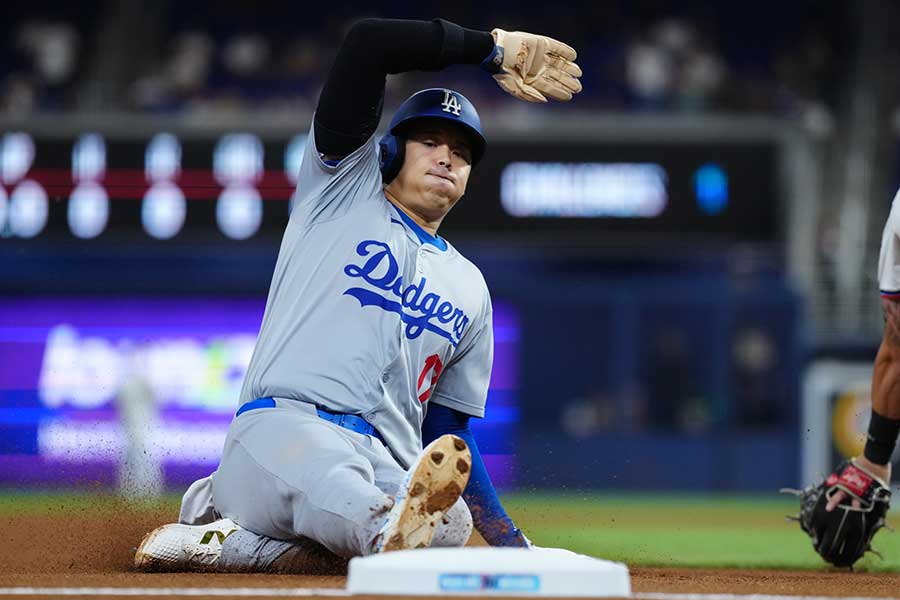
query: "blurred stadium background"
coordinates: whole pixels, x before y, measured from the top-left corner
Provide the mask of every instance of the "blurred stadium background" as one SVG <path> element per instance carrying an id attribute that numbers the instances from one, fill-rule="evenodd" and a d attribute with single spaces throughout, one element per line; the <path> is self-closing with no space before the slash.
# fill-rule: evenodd
<path id="1" fill-rule="evenodd" d="M 4 6 L 0 43 L 0 479 L 12 508 L 37 494 L 103 491 L 135 498 L 173 495 L 214 468 L 251 354 L 317 94 L 346 27 L 360 16 L 447 18 L 470 27 L 534 30 L 565 40 L 578 49 L 585 91 L 569 105 L 530 106 L 503 95 L 489 77 L 470 67 L 390 78 L 385 115 L 414 90 L 433 85 L 457 88 L 475 102 L 485 121 L 490 150 L 441 232 L 480 267 L 492 291 L 496 309 L 496 360 L 486 418 L 476 432 L 497 479 L 524 520 L 545 518 L 547 505 L 587 519 L 624 506 L 677 506 L 685 520 L 696 510 L 654 494 L 691 493 L 706 511 L 720 494 L 756 494 L 721 504 L 746 517 L 752 504 L 772 511 L 745 521 L 751 529 L 791 506 L 773 497 L 778 487 L 807 484 L 839 455 L 857 453 L 868 417 L 868 378 L 882 329 L 875 272 L 881 231 L 900 178 L 897 72 L 899 7 L 891 2 L 771 1 L 744 4 L 650 0 L 566 3 L 566 10 L 538 2 L 344 2 L 339 5 L 262 2 L 35 1 Z M 806 548 L 797 530 L 790 529 L 785 545 Z M 547 524 L 536 540 L 575 540 L 553 536 Z M 634 548 L 616 556 L 646 557 Z"/>

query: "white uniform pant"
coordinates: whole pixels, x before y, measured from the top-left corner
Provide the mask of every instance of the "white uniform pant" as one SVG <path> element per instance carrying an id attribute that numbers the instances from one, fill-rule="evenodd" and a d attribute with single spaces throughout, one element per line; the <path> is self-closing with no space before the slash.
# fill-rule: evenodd
<path id="1" fill-rule="evenodd" d="M 884 228 L 880 250 L 878 272 L 879 287 L 882 296 L 900 299 L 900 191 L 898 191 L 894 198 L 890 212 Z"/>
<path id="2" fill-rule="evenodd" d="M 378 439 L 342 428 L 319 417 L 313 405 L 289 400 L 276 400 L 276 407 L 249 410 L 234 419 L 229 430 L 218 470 L 211 478 L 198 481 L 185 493 L 180 521 L 188 523 L 208 522 L 217 513 L 256 534 L 282 540 L 310 538 L 342 558 L 371 554 L 373 539 L 381 528 L 406 473 Z M 438 525 L 432 546 L 462 546 L 467 542 L 472 530 L 471 514 L 461 497 Z"/>

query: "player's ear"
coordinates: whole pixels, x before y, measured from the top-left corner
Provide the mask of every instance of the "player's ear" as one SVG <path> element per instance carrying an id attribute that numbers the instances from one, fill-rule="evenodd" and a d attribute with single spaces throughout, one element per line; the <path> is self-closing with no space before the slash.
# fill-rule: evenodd
<path id="1" fill-rule="evenodd" d="M 379 143 L 379 159 L 383 185 L 387 185 L 396 177 L 402 167 L 405 155 L 405 139 L 391 134 L 386 134 Z"/>

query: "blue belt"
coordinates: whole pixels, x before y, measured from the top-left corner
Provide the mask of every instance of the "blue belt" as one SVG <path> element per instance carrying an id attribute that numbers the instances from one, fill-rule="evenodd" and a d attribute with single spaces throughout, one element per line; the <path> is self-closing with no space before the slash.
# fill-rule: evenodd
<path id="1" fill-rule="evenodd" d="M 384 442 L 384 440 L 378 431 L 370 424 L 361 417 L 357 415 L 338 413 L 334 413 L 318 407 L 316 409 L 319 417 L 346 429 L 359 433 L 372 436 Z M 274 408 L 276 405 L 274 398 L 269 397 L 257 399 L 246 403 L 241 406 L 236 413 L 235 418 L 248 411 L 261 408 Z"/>

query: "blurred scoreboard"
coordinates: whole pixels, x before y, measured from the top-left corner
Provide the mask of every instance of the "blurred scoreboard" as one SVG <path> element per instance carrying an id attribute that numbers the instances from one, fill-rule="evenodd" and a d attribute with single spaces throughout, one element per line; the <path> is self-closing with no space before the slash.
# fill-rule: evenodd
<path id="1" fill-rule="evenodd" d="M 778 219 L 781 212 L 775 174 L 777 150 L 775 142 L 732 143 L 728 142 L 679 142 L 544 141 L 537 139 L 489 145 L 489 150 L 470 181 L 471 192 L 448 219 L 448 227 L 481 232 L 493 231 L 525 235 L 528 239 L 592 244 L 658 241 L 672 246 L 687 241 L 778 241 L 781 229 Z"/>
<path id="2" fill-rule="evenodd" d="M 106 139 L 101 133 L 87 132 L 69 139 L 43 139 L 21 131 L 4 133 L 0 139 L 0 240 L 30 240 L 34 243 L 112 241 L 162 243 L 168 240 L 240 242 L 246 240 L 278 240 L 288 219 L 300 161 L 307 139 L 305 133 L 266 140 L 252 133 L 229 133 L 218 136 L 181 138 L 165 132 L 148 137 Z M 522 237 L 532 241 L 597 243 L 653 239 L 666 242 L 696 240 L 777 242 L 779 205 L 775 182 L 776 148 L 773 142 L 737 143 L 626 143 L 500 139 L 490 143 L 487 155 L 471 177 L 466 198 L 456 207 L 441 230 L 453 240 L 453 235 Z"/>
<path id="3" fill-rule="evenodd" d="M 281 143 L 264 143 L 254 134 L 228 134 L 214 140 L 184 140 L 165 132 L 144 140 L 107 140 L 99 133 L 86 133 L 73 140 L 36 140 L 25 132 L 6 133 L 0 142 L 0 231 L 3 237 L 52 240 L 135 239 L 153 240 L 222 238 L 229 241 L 279 235 L 288 217 L 289 204 L 306 136 L 301 135 Z"/>

